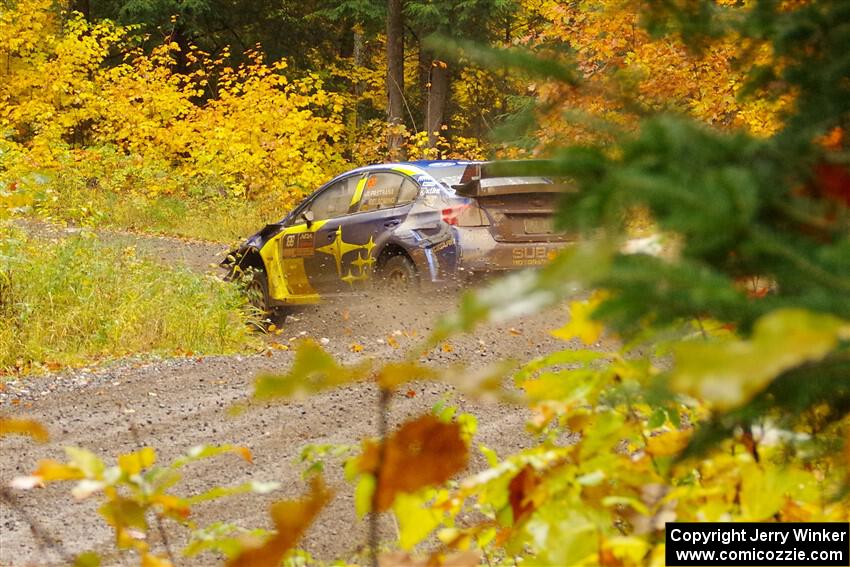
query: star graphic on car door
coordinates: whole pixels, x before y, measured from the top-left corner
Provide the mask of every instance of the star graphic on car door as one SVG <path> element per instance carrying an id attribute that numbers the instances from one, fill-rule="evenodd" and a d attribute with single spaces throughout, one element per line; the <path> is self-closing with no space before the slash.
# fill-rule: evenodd
<path id="1" fill-rule="evenodd" d="M 374 246 L 371 236 L 368 245 L 361 245 L 346 243 L 343 238 L 342 229 L 340 226 L 333 241 L 327 245 L 316 249 L 319 252 L 333 256 L 335 261 L 338 276 L 342 279 L 342 258 L 349 252 L 357 250 L 367 250 L 367 254 L 371 257 L 371 251 Z"/>

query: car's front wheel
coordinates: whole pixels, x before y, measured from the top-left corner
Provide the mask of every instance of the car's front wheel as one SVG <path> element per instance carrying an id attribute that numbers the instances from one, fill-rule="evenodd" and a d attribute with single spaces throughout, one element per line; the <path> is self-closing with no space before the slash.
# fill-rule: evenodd
<path id="1" fill-rule="evenodd" d="M 245 286 L 245 291 L 250 305 L 257 309 L 263 318 L 270 315 L 272 310 L 269 293 L 268 279 L 265 270 L 261 269 L 253 268 L 244 277 L 246 281 Z"/>
<path id="2" fill-rule="evenodd" d="M 384 264 L 380 272 L 383 287 L 391 291 L 407 291 L 415 287 L 417 280 L 417 276 L 415 267 L 413 263 L 407 256 L 401 255 L 396 255 L 389 258 Z"/>

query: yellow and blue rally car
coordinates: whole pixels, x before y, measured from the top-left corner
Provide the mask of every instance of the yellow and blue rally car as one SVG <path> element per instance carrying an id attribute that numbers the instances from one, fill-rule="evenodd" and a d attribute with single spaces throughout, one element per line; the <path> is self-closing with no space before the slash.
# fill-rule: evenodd
<path id="1" fill-rule="evenodd" d="M 266 226 L 229 254 L 223 265 L 229 269 L 228 279 L 244 278 L 253 304 L 265 312 L 280 306 L 315 303 L 324 297 L 354 292 L 376 281 L 394 289 L 464 280 L 476 274 L 544 265 L 568 240 L 567 236 L 552 229 L 556 198 L 563 186 L 545 177 L 510 176 L 511 162 L 501 162 L 494 168 L 492 162 L 452 161 L 417 161 L 361 167 L 338 176 L 313 193 L 279 222 Z"/>

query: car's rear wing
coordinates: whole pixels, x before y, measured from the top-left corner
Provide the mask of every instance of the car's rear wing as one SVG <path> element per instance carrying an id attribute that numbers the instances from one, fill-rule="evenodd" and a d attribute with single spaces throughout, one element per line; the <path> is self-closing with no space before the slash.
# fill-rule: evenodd
<path id="1" fill-rule="evenodd" d="M 570 191 L 573 187 L 561 180 L 555 180 L 540 173 L 546 169 L 542 167 L 546 162 L 525 160 L 517 161 L 482 162 L 468 165 L 465 169 L 458 184 L 452 186 L 459 195 L 467 197 L 478 197 L 502 195 L 540 193 L 558 193 Z"/>

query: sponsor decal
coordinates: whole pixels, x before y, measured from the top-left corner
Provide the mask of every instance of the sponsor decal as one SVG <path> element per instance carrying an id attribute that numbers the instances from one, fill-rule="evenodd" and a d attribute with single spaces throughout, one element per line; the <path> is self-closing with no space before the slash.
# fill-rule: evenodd
<path id="1" fill-rule="evenodd" d="M 444 240 L 444 241 L 438 244 L 431 249 L 435 252 L 438 252 L 450 246 L 454 245 L 454 242 L 450 240 Z"/>
<path id="2" fill-rule="evenodd" d="M 301 258 L 311 256 L 315 254 L 314 245 L 314 232 L 306 232 L 297 234 L 288 234 L 282 240 L 282 251 L 281 256 L 284 258 Z"/>
<path id="3" fill-rule="evenodd" d="M 538 266 L 547 264 L 558 252 L 545 246 L 527 246 L 519 248 L 512 249 L 512 265 L 517 266 Z"/>

